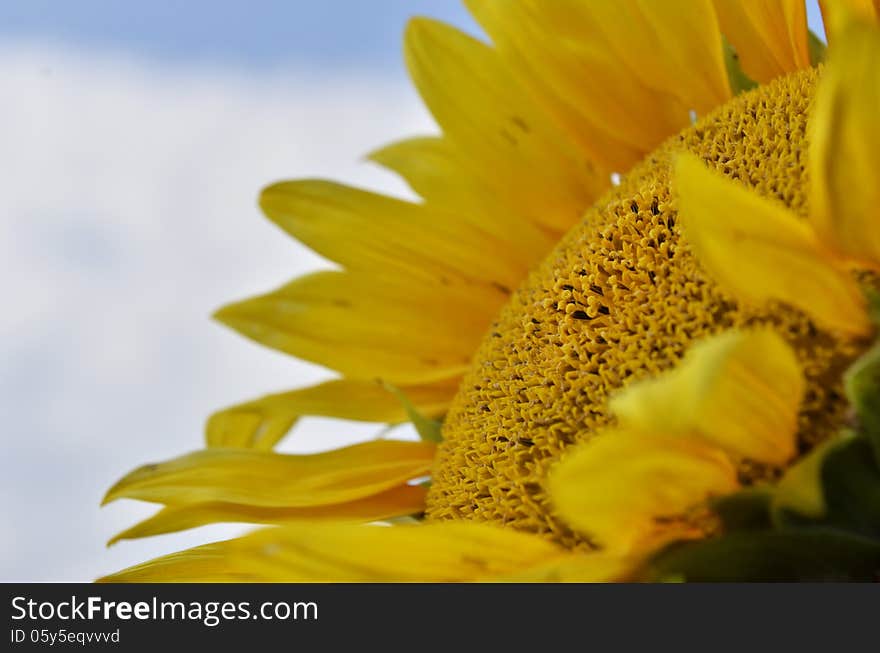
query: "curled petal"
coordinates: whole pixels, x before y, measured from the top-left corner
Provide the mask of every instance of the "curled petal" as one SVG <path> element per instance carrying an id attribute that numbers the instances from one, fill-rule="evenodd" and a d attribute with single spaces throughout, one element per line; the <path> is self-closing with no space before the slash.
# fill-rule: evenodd
<path id="1" fill-rule="evenodd" d="M 872 328 L 863 294 L 855 280 L 820 240 L 808 222 L 800 219 L 780 203 L 763 198 L 741 185 L 710 170 L 693 155 L 680 155 L 675 168 L 675 182 L 678 192 L 679 210 L 688 242 L 707 271 L 728 291 L 741 301 L 759 304 L 773 300 L 784 302 L 801 310 L 822 327 L 852 335 L 866 335 Z"/>
<path id="2" fill-rule="evenodd" d="M 730 493 L 738 487 L 735 468 L 723 452 L 699 438 L 676 436 L 648 435 L 623 431 L 608 431 L 600 434 L 561 461 L 552 471 L 548 481 L 550 496 L 560 516 L 572 527 L 591 536 L 601 545 L 613 551 L 628 551 L 639 548 L 639 543 L 652 540 L 661 532 L 671 527 L 678 528 L 684 516 L 712 496 Z"/>
<path id="3" fill-rule="evenodd" d="M 805 385 L 802 371 L 792 349 L 773 331 L 761 329 L 746 331 L 729 331 L 695 345 L 676 368 L 658 377 L 633 384 L 611 399 L 609 406 L 623 428 L 648 433 L 697 435 L 719 446 L 732 455 L 772 464 L 783 464 L 794 455 L 798 413 Z"/>

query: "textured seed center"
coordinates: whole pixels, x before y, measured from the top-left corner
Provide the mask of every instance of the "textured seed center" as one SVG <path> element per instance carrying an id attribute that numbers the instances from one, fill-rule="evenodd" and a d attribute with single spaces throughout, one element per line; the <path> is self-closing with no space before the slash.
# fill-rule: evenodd
<path id="1" fill-rule="evenodd" d="M 626 176 L 623 183 L 595 204 L 517 291 L 484 338 L 447 418 L 428 502 L 429 519 L 464 518 L 504 523 L 519 529 L 541 533 L 571 547 L 583 542 L 555 517 L 543 487 L 547 471 L 567 447 L 586 440 L 610 421 L 605 407 L 609 394 L 633 381 L 666 370 L 678 360 L 693 341 L 736 325 L 770 324 L 795 347 L 809 383 L 801 413 L 799 440 L 805 451 L 840 424 L 845 410 L 838 375 L 857 353 L 856 348 L 816 329 L 802 314 L 778 305 L 758 310 L 741 307 L 703 272 L 682 236 L 669 177 L 674 154 L 685 149 L 702 157 L 706 163 L 767 197 L 776 197 L 802 216 L 806 214 L 808 182 L 805 170 L 807 117 L 817 73 L 809 69 L 742 95 L 677 135 Z M 778 471 L 744 468 L 746 480 Z"/>

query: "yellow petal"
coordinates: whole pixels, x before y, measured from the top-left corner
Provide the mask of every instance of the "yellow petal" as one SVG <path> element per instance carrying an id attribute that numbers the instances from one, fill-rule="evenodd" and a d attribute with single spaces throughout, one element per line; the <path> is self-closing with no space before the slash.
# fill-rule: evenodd
<path id="1" fill-rule="evenodd" d="M 872 327 L 865 308 L 865 300 L 857 283 L 828 251 L 806 221 L 800 219 L 779 202 L 761 197 L 740 184 L 710 170 L 692 154 L 678 157 L 675 173 L 680 215 L 688 242 L 705 268 L 724 288 L 743 302 L 759 304 L 772 300 L 782 301 L 803 311 L 821 327 L 854 335 L 867 334 Z"/>
<path id="2" fill-rule="evenodd" d="M 810 173 L 811 183 L 811 218 L 820 237 L 842 257 L 857 265 L 880 270 L 880 136 L 880 28 L 857 23 L 846 29 L 832 50 L 830 61 L 819 84 L 811 125 Z"/>
<path id="3" fill-rule="evenodd" d="M 227 575 L 258 578 L 280 582 L 447 582 L 484 580 L 512 575 L 516 571 L 540 564 L 565 553 L 561 548 L 538 536 L 478 523 L 447 523 L 388 527 L 317 523 L 304 523 L 260 530 L 244 537 L 215 545 L 225 559 L 222 568 Z M 164 580 L 198 580 L 180 559 L 181 553 L 171 559 L 161 558 L 105 578 L 112 582 Z M 207 565 L 209 573 L 215 570 Z"/>
<path id="4" fill-rule="evenodd" d="M 692 527 L 674 525 L 670 525 L 635 542 L 629 550 L 605 549 L 588 552 L 571 553 L 555 558 L 547 563 L 521 571 L 503 580 L 509 582 L 597 583 L 614 582 L 636 582 L 642 580 L 642 570 L 653 554 L 672 542 L 704 536 Z"/>
<path id="5" fill-rule="evenodd" d="M 730 493 L 737 488 L 736 470 L 729 459 L 722 451 L 699 438 L 685 436 L 649 435 L 624 431 L 609 431 L 600 434 L 568 455 L 551 471 L 548 481 L 549 493 L 558 513 L 568 525 L 594 538 L 597 543 L 614 551 L 630 551 L 641 542 L 668 528 L 689 511 L 713 496 Z"/>
<path id="6" fill-rule="evenodd" d="M 529 568 L 504 578 L 491 580 L 495 581 L 510 582 L 567 583 L 591 583 L 624 582 L 634 580 L 634 576 L 642 560 L 637 556 L 624 554 L 614 551 L 595 551 L 595 552 L 564 555 L 544 564 Z"/>
<path id="7" fill-rule="evenodd" d="M 104 504 L 122 497 L 173 505 L 212 502 L 223 502 L 265 507 L 299 508 L 337 504 L 367 497 L 393 488 L 429 472 L 434 458 L 435 445 L 431 443 L 378 440 L 322 453 L 307 455 L 291 455 L 247 449 L 204 449 L 161 463 L 142 466 L 128 474 L 108 491 Z"/>
<path id="8" fill-rule="evenodd" d="M 523 74 L 533 90 L 588 155 L 612 170 L 625 171 L 663 140 L 687 125 L 691 109 L 705 112 L 729 98 L 718 25 L 709 0 L 654 3 L 626 0 L 583 2 L 572 0 L 543 1 L 467 0 L 468 7 L 495 42 L 502 55 Z"/>
<path id="9" fill-rule="evenodd" d="M 205 428 L 206 444 L 213 447 L 242 447 L 263 450 L 270 450 L 287 435 L 301 414 L 290 414 L 286 411 L 276 411 L 271 404 L 262 407 L 259 400 L 241 410 L 235 407 L 216 412 L 208 418 Z"/>
<path id="10" fill-rule="evenodd" d="M 116 535 L 108 542 L 108 546 L 120 540 L 138 538 L 179 531 L 219 522 L 238 523 L 281 524 L 300 521 L 370 522 L 417 514 L 424 511 L 426 490 L 424 486 L 402 485 L 381 493 L 341 504 L 301 508 L 281 508 L 254 506 L 219 502 L 169 506 L 163 508 L 151 517 Z"/>
<path id="11" fill-rule="evenodd" d="M 606 45 L 605 38 L 591 17 L 586 3 L 574 6 L 562 3 L 509 2 L 505 0 L 467 0 L 468 9 L 485 29 L 507 63 L 520 72 L 524 81 L 589 159 L 598 161 L 608 170 L 627 170 L 664 137 L 687 124 L 687 111 L 671 96 L 663 96 L 633 79 L 620 81 L 625 74 L 614 54 Z"/>
<path id="12" fill-rule="evenodd" d="M 361 421 L 395 424 L 408 420 L 405 409 L 394 395 L 377 382 L 340 379 L 300 389 L 266 396 L 259 399 L 233 406 L 213 414 L 206 423 L 206 445 L 214 447 L 241 447 L 270 450 L 287 432 L 295 420 L 302 416 L 322 416 Z M 449 381 L 417 386 L 408 386 L 399 388 L 422 415 L 435 418 L 444 414 L 457 389 L 459 381 L 457 377 Z"/>
<path id="13" fill-rule="evenodd" d="M 602 0 L 589 3 L 594 19 L 606 35 L 609 43 L 625 66 L 645 84 L 661 92 L 674 93 L 690 108 L 702 114 L 725 102 L 730 96 L 718 22 L 710 0 L 666 0 L 662 3 L 639 0 Z"/>
<path id="14" fill-rule="evenodd" d="M 406 581 L 439 582 L 477 580 L 508 574 L 515 570 L 529 567 L 563 553 L 559 547 L 538 536 L 488 525 L 473 523 L 435 523 L 416 526 L 377 527 L 373 526 L 299 525 L 255 534 L 253 541 L 245 543 L 243 555 L 253 555 L 261 563 L 260 568 L 267 576 L 320 581 Z"/>
<path id="15" fill-rule="evenodd" d="M 229 565 L 229 540 L 205 545 L 163 556 L 98 579 L 97 583 L 167 583 L 173 582 L 188 583 L 268 582 L 272 580 L 261 576 L 254 570 L 246 570 L 242 566 L 234 567 Z"/>
<path id="16" fill-rule="evenodd" d="M 416 288 L 420 282 L 465 285 L 510 285 L 519 281 L 523 274 L 522 264 L 507 257 L 497 241 L 465 218 L 420 205 L 327 181 L 315 180 L 295 180 L 276 183 L 264 189 L 260 197 L 260 206 L 266 215 L 288 233 L 320 254 L 353 271 L 404 277 Z M 487 250 L 498 255 L 485 257 Z"/>
<path id="17" fill-rule="evenodd" d="M 802 371 L 792 349 L 773 331 L 762 329 L 746 331 L 729 331 L 694 345 L 676 368 L 657 377 L 633 384 L 611 399 L 609 406 L 622 428 L 646 433 L 677 434 L 699 436 L 719 446 L 733 455 L 771 464 L 783 464 L 795 454 L 798 413 L 805 386 Z"/>
<path id="18" fill-rule="evenodd" d="M 370 154 L 370 159 L 400 175 L 428 204 L 464 217 L 477 224 L 504 244 L 509 257 L 522 262 L 525 267 L 530 267 L 542 259 L 557 241 L 536 225 L 518 202 L 515 193 L 500 192 L 494 182 L 481 177 L 479 172 L 470 170 L 469 155 L 461 151 L 446 139 L 439 137 L 423 137 L 400 141 L 384 147 Z"/>
<path id="19" fill-rule="evenodd" d="M 826 36 L 829 44 L 837 43 L 836 39 L 852 20 L 880 21 L 880 0 L 819 0 L 825 27 Z"/>
<path id="20" fill-rule="evenodd" d="M 228 305 L 214 314 L 217 319 L 257 342 L 300 358 L 323 365 L 355 380 L 370 381 L 381 378 L 397 385 L 421 385 L 458 377 L 466 370 L 483 333 L 508 296 L 508 289 L 491 288 L 481 295 L 478 288 L 473 289 L 473 306 L 444 295 L 443 288 L 438 286 L 434 294 L 422 287 L 395 280 L 382 280 L 352 272 L 327 271 L 301 277 L 273 292 Z"/>
<path id="21" fill-rule="evenodd" d="M 577 220 L 599 192 L 609 185 L 609 178 L 572 146 L 545 111 L 540 108 L 515 74 L 490 47 L 448 26 L 428 19 L 415 19 L 410 22 L 405 37 L 405 55 L 410 74 L 423 99 L 450 142 L 467 155 L 467 172 L 477 175 L 537 224 L 558 233 L 564 231 Z"/>
<path id="22" fill-rule="evenodd" d="M 721 30 L 736 50 L 745 73 L 759 83 L 766 83 L 777 77 L 810 66 L 806 9 L 804 0 L 713 0 L 721 26 Z"/>

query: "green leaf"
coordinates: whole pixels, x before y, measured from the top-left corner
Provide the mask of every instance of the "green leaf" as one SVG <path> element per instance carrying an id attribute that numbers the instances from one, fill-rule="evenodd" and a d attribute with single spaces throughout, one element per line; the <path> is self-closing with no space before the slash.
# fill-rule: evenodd
<path id="1" fill-rule="evenodd" d="M 808 30 L 808 45 L 811 64 L 814 67 L 825 61 L 827 46 L 812 30 Z"/>
<path id="2" fill-rule="evenodd" d="M 727 70 L 731 90 L 734 95 L 750 90 L 759 85 L 747 75 L 743 70 L 740 63 L 739 56 L 730 42 L 723 36 L 723 49 L 725 65 Z"/>
<path id="3" fill-rule="evenodd" d="M 716 499 L 711 506 L 713 510 L 720 518 L 725 532 L 749 530 L 766 530 L 772 528 L 772 523 L 770 509 L 773 495 L 770 491 L 763 489 L 749 489 Z"/>
<path id="4" fill-rule="evenodd" d="M 822 476 L 822 470 L 829 453 L 837 447 L 842 446 L 855 435 L 849 431 L 844 431 L 839 434 L 824 441 L 817 445 L 807 454 L 788 467 L 781 479 L 776 483 L 771 504 L 771 518 L 775 526 L 784 526 L 788 521 L 811 522 L 819 520 L 825 516 L 827 512 Z"/>
<path id="5" fill-rule="evenodd" d="M 880 539 L 880 470 L 874 460 L 872 445 L 862 436 L 856 436 L 836 444 L 824 454 L 819 475 L 823 494 L 824 512 L 821 517 L 810 517 L 785 508 L 774 512 L 775 523 L 780 528 L 786 530 L 829 528 Z"/>
<path id="6" fill-rule="evenodd" d="M 439 443 L 443 441 L 442 432 L 442 422 L 427 417 L 421 414 L 408 398 L 403 391 L 389 383 L 383 381 L 383 386 L 396 397 L 404 408 L 411 422 L 422 440 L 425 441 Z"/>
<path id="7" fill-rule="evenodd" d="M 695 582 L 876 581 L 880 576 L 880 541 L 841 532 L 815 530 L 796 532 L 740 532 L 697 542 L 673 545 L 660 553 L 649 565 L 648 575 L 650 580 L 664 580 L 668 578 Z"/>
<path id="8" fill-rule="evenodd" d="M 859 436 L 851 439 L 830 451 L 825 458 L 821 474 L 826 506 L 826 516 L 822 522 L 851 531 L 880 538 L 880 470 L 875 461 L 871 444 L 863 437 Z"/>
<path id="9" fill-rule="evenodd" d="M 876 460 L 880 462 L 880 343 L 876 343 L 873 347 L 860 357 L 847 371 L 844 378 L 846 395 L 855 412 L 858 419 L 858 430 L 867 437 L 873 446 Z"/>

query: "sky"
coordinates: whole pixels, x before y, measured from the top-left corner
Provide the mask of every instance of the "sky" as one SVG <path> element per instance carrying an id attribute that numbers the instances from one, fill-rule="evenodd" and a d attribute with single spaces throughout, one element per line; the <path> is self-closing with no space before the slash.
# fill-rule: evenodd
<path id="1" fill-rule="evenodd" d="M 0 463 L 0 581 L 84 581 L 158 555 L 243 532 L 242 526 L 218 526 L 104 547 L 111 535 L 155 510 L 146 504 L 124 501 L 98 508 L 104 490 L 131 468 L 199 448 L 205 416 L 221 406 L 330 378 L 328 372 L 252 344 L 208 319 L 211 311 L 229 301 L 273 288 L 299 274 L 328 264 L 284 235 L 258 213 L 256 197 L 260 187 L 280 178 L 328 177 L 408 197 L 402 182 L 363 160 L 363 155 L 383 143 L 436 130 L 406 80 L 399 37 L 409 14 L 430 14 L 474 32 L 475 26 L 455 0 L 380 0 L 152 2 L 7 0 L 0 4 L 0 75 L 7 100 L 0 104 L 0 267 L 0 289 L 5 305 L 0 314 L 0 410 L 7 450 Z M 378 427 L 309 418 L 303 421 L 284 446 L 286 451 L 319 451 L 375 435 Z"/>
<path id="2" fill-rule="evenodd" d="M 381 69 L 386 73 L 402 79 L 400 35 L 407 18 L 413 15 L 429 15 L 474 31 L 476 27 L 459 0 L 323 0 L 319 2 L 300 0 L 176 0 L 151 0 L 147 2 L 120 2 L 116 0 L 5 0 L 0 5 L 0 39 L 29 38 L 118 51 L 169 65 L 202 62 L 263 72 L 268 68 L 284 68 L 291 63 L 335 71 L 354 68 Z"/>

